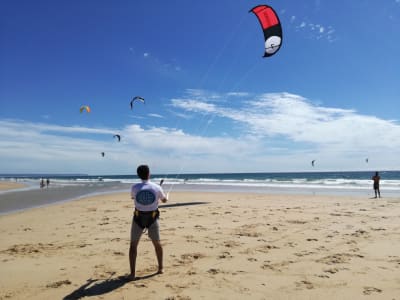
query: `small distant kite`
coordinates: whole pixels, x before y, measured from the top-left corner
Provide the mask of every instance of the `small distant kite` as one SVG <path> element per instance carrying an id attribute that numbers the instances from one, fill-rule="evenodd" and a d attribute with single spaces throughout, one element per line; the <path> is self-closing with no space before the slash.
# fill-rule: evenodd
<path id="1" fill-rule="evenodd" d="M 311 163 L 313 167 L 314 167 L 314 165 L 316 160 L 312 160 L 312 162 Z"/>
<path id="2" fill-rule="evenodd" d="M 131 110 L 133 109 L 133 105 L 134 101 L 140 101 L 144 103 L 145 103 L 145 99 L 144 98 L 139 96 L 135 96 L 135 98 L 134 96 L 130 103 Z"/>
<path id="3" fill-rule="evenodd" d="M 369 159 L 367 158 L 365 160 L 367 164 L 369 161 Z"/>
<path id="4" fill-rule="evenodd" d="M 82 105 L 80 108 L 80 113 L 81 113 L 86 110 L 89 114 L 91 111 L 90 107 L 86 105 Z"/>
<path id="5" fill-rule="evenodd" d="M 102 157 L 106 156 L 105 155 L 105 152 L 101 152 Z"/>
<path id="6" fill-rule="evenodd" d="M 114 135 L 113 137 L 118 139 L 118 142 L 120 142 L 121 138 L 122 137 L 118 134 Z"/>
<path id="7" fill-rule="evenodd" d="M 280 49 L 282 42 L 283 37 L 281 24 L 277 14 L 276 13 L 273 8 L 267 5 L 258 5 L 249 11 L 254 13 L 258 19 L 261 25 L 264 34 L 265 44 L 265 50 L 264 57 L 269 57 L 273 55 Z"/>

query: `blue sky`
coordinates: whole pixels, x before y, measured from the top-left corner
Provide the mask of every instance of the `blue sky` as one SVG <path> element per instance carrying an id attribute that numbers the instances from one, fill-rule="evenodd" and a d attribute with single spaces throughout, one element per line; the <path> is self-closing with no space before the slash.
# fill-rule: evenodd
<path id="1" fill-rule="evenodd" d="M 0 173 L 45 173 L 134 174 L 137 164 L 146 163 L 157 173 L 310 171 L 375 170 L 400 169 L 400 103 L 400 0 L 368 1 L 335 1 L 319 0 L 258 2 L 225 0 L 127 1 L 4 1 L 0 5 Z M 283 29 L 283 44 L 279 52 L 269 58 L 263 58 L 264 42 L 261 28 L 255 16 L 248 11 L 257 4 L 269 4 L 278 13 Z M 135 102 L 133 111 L 128 104 L 133 96 L 144 96 L 146 103 Z M 90 105 L 91 113 L 79 113 L 80 105 Z M 112 137 L 118 133 L 123 137 L 119 143 Z M 316 160 L 315 166 L 311 167 L 311 160 Z"/>

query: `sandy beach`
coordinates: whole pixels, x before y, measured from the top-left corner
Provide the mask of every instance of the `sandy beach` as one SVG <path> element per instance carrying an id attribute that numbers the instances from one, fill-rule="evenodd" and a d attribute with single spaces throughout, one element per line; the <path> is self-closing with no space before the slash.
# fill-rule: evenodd
<path id="1" fill-rule="evenodd" d="M 27 185 L 19 183 L 16 182 L 6 181 L 5 181 L 0 181 L 0 191 L 5 191 L 12 190 L 16 189 L 23 188 Z"/>
<path id="2" fill-rule="evenodd" d="M 161 236 L 164 247 L 165 274 L 156 275 L 157 266 L 153 246 L 145 234 L 139 244 L 137 266 L 138 281 L 128 282 L 123 278 L 129 271 L 128 257 L 129 237 L 133 205 L 127 193 L 101 195 L 0 216 L 1 241 L 0 246 L 0 299 L 104 299 L 400 299 L 400 198 L 370 199 L 365 197 L 278 195 L 238 193 L 180 192 L 171 192 L 169 204 L 160 205 L 161 217 Z"/>

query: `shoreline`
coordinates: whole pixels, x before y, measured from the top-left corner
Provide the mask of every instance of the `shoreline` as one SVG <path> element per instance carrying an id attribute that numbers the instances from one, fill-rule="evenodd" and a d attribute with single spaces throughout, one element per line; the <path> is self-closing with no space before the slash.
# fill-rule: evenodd
<path id="1" fill-rule="evenodd" d="M 41 189 L 20 184 L 16 185 L 10 185 L 11 189 L 0 191 L 0 216 L 3 215 L 54 204 L 73 201 L 92 196 L 109 194 L 123 192 L 130 193 L 131 184 L 126 183 L 104 182 L 97 182 L 88 184 L 65 186 L 61 186 L 53 185 L 48 188 Z M 277 187 L 261 187 L 230 185 L 218 185 L 192 184 L 163 184 L 164 193 L 173 192 L 179 192 L 198 193 L 205 192 L 228 193 L 250 194 L 273 195 L 286 195 L 321 196 L 356 197 L 363 199 L 372 199 L 374 196 L 372 190 L 357 189 L 317 188 Z M 397 193 L 388 191 L 382 191 L 382 199 L 394 199 L 398 198 Z"/>
<path id="2" fill-rule="evenodd" d="M 398 217 L 400 213 L 400 199 L 365 199 L 357 197 L 290 195 L 272 195 L 252 193 L 196 192 L 184 192 L 172 191 L 169 202 L 160 206 L 161 237 L 164 250 L 164 274 L 156 275 L 156 260 L 153 247 L 146 234 L 142 238 L 138 250 L 137 271 L 138 281 L 128 282 L 123 279 L 129 270 L 128 256 L 130 227 L 132 219 L 133 204 L 127 192 L 101 195 L 0 216 L 0 233 L 7 238 L 0 241 L 0 298 L 21 299 L 80 299 L 86 297 L 97 299 L 225 299 L 358 299 L 369 296 L 375 299 L 396 299 L 400 293 L 400 256 L 397 250 L 400 246 Z"/>

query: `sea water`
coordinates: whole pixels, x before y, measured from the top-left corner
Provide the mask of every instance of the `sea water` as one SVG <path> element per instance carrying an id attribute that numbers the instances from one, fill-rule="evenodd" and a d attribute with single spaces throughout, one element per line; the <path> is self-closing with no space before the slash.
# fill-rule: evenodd
<path id="1" fill-rule="evenodd" d="M 199 190 L 210 189 L 221 189 L 228 192 L 231 189 L 235 191 L 241 189 L 246 190 L 250 189 L 261 190 L 274 190 L 281 191 L 290 190 L 310 192 L 317 191 L 325 191 L 333 193 L 343 191 L 358 191 L 363 192 L 372 190 L 372 177 L 375 172 L 358 171 L 360 172 L 305 172 L 263 173 L 234 173 L 170 174 L 152 174 L 152 180 L 158 182 L 164 178 L 164 185 L 169 187 L 169 190 L 194 188 Z M 0 175 L 0 180 L 14 180 L 20 182 L 24 182 L 32 186 L 38 186 L 41 178 L 50 178 L 50 186 L 84 186 L 109 185 L 118 184 L 124 187 L 140 181 L 136 174 L 128 175 L 106 175 L 100 174 L 96 175 L 76 174 L 14 174 L 12 175 Z M 400 196 L 400 171 L 383 171 L 378 174 L 381 176 L 381 188 L 383 194 L 385 192 Z"/>

